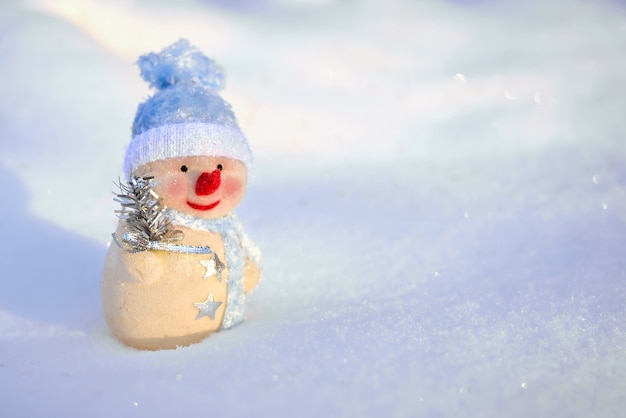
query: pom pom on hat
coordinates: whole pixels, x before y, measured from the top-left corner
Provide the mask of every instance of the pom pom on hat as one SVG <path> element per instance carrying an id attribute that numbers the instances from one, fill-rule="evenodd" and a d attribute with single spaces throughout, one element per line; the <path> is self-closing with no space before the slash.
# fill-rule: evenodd
<path id="1" fill-rule="evenodd" d="M 249 167 L 253 158 L 245 137 L 240 130 L 230 105 L 216 93 L 223 88 L 225 83 L 225 76 L 221 67 L 185 40 L 180 40 L 157 53 L 151 53 L 141 56 L 138 61 L 142 76 L 152 87 L 157 89 L 154 95 L 139 105 L 132 129 L 133 137 L 127 149 L 124 166 L 125 173 L 128 177 L 134 169 L 148 162 L 176 157 L 195 156 L 222 156 L 239 160 Z"/>
<path id="2" fill-rule="evenodd" d="M 206 56 L 197 48 L 191 45 L 187 40 L 181 39 L 158 53 L 153 52 L 140 56 L 137 63 L 140 68 L 142 78 L 149 83 L 152 88 L 163 89 L 179 83 L 200 85 L 217 92 L 224 88 L 225 76 L 223 69 L 214 61 Z"/>

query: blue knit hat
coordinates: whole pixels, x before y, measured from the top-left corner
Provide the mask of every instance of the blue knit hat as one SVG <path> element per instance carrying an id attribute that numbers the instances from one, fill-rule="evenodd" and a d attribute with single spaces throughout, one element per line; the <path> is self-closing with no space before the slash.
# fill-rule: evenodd
<path id="1" fill-rule="evenodd" d="M 239 160 L 249 167 L 253 158 L 246 139 L 239 127 L 229 104 L 217 94 L 224 87 L 225 76 L 221 67 L 188 42 L 182 39 L 157 53 L 151 53 L 141 56 L 138 61 L 142 76 L 152 87 L 157 89 L 154 95 L 139 105 L 132 129 L 133 137 L 126 151 L 124 170 L 128 177 L 135 168 L 149 162 L 174 157 L 197 156 L 222 156 Z"/>

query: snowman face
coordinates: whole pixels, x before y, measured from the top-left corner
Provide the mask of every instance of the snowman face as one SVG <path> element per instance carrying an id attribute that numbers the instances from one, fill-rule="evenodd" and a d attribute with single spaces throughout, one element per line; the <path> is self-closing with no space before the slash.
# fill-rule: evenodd
<path id="1" fill-rule="evenodd" d="M 150 175 L 154 177 L 155 185 L 154 190 L 159 196 L 165 206 L 186 214 L 208 219 L 222 217 L 231 212 L 243 199 L 247 182 L 247 169 L 243 163 L 235 159 L 220 157 L 192 156 L 172 158 L 151 162 L 136 169 L 132 174 L 140 176 Z"/>

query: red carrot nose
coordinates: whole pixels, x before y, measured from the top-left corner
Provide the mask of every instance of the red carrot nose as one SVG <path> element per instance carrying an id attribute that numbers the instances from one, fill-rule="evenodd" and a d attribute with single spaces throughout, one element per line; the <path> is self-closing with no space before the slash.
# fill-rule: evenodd
<path id="1" fill-rule="evenodd" d="M 196 183 L 196 194 L 201 196 L 213 194 L 219 187 L 221 183 L 221 170 L 217 169 L 210 173 L 204 171 L 199 177 Z"/>

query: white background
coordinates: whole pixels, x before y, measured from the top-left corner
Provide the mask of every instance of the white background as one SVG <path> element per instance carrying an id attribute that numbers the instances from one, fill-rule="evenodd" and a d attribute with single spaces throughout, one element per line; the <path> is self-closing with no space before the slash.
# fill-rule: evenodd
<path id="1" fill-rule="evenodd" d="M 626 284 L 626 141 L 626 8 L 617 1 L 313 1 L 258 0 L 248 1 L 68 0 L 25 2 L 3 0 L 0 10 L 0 234 L 0 415 L 4 417 L 242 416 L 619 417 L 626 408 Z M 141 352 L 122 346 L 108 333 L 99 300 L 100 270 L 115 222 L 112 197 L 137 104 L 151 94 L 133 64 L 139 54 L 159 50 L 183 36 L 225 66 L 228 76 L 224 98 L 231 103 L 256 155 L 247 197 L 237 211 L 265 256 L 264 279 L 249 301 L 247 322 L 190 347 L 160 352 Z"/>

